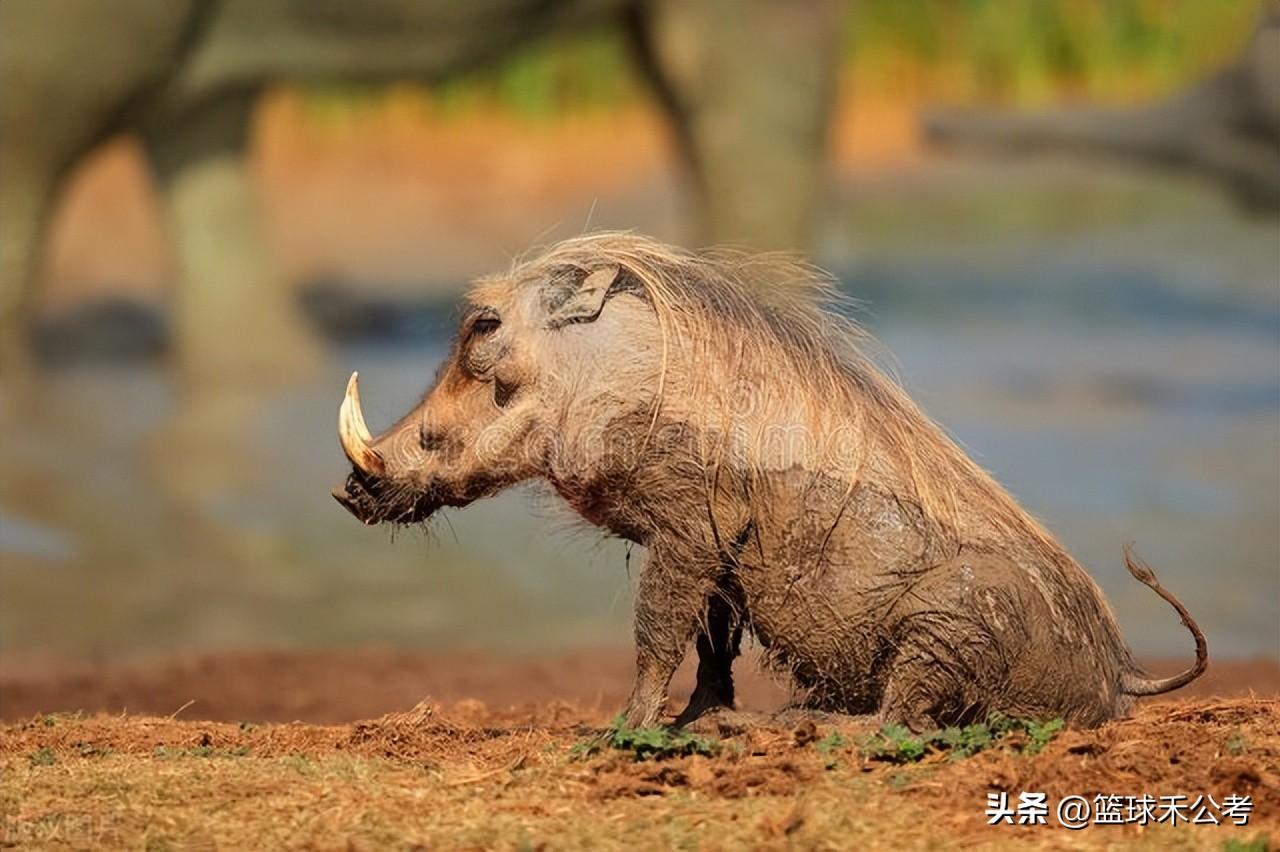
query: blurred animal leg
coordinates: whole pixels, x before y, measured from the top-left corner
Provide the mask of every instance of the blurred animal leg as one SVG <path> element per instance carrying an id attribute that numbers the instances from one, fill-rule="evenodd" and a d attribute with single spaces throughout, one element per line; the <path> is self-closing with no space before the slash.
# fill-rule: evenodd
<path id="1" fill-rule="evenodd" d="M 251 426 L 280 383 L 299 374 L 315 361 L 319 351 L 270 259 L 262 228 L 257 192 L 244 155 L 257 90 L 230 91 L 177 113 L 151 117 L 145 139 L 147 152 L 162 191 L 168 229 L 174 246 L 177 277 L 171 311 L 180 404 L 173 420 L 155 437 L 151 461 L 158 483 L 190 516 L 209 519 L 255 483 L 263 468 L 252 453 Z"/>
<path id="2" fill-rule="evenodd" d="M 0 153 L 0 170 L 5 176 L 0 188 L 0 288 L 0 371 L 7 384 L 18 381 L 28 368 L 28 334 L 33 317 L 37 279 L 51 209 L 58 182 L 52 170 L 39 165 L 25 164 L 6 150 Z"/>
<path id="3" fill-rule="evenodd" d="M 774 0 L 716 0 L 694 3 L 660 0 L 630 20 L 639 62 L 676 127 L 677 142 L 697 190 L 700 238 L 707 241 L 742 243 L 758 249 L 802 249 L 809 246 L 815 210 L 819 202 L 829 118 L 833 105 L 838 65 L 842 4 L 825 0 L 781 3 Z"/>
<path id="4" fill-rule="evenodd" d="M 0 3 L 0 33 L 5 41 L 0 54 L 0 209 L 0 366 L 11 389 L 27 363 L 26 343 L 49 221 L 66 175 L 85 154 L 114 133 L 126 128 L 134 108 L 146 100 L 147 93 L 160 87 L 176 66 L 192 4 L 181 0 L 159 4 L 146 0 L 120 0 L 108 4 L 91 0 L 66 0 L 55 5 L 36 2 Z"/>
<path id="5" fill-rule="evenodd" d="M 175 251 L 177 285 L 173 297 L 173 325 L 179 373 L 187 384 L 254 384 L 293 377 L 313 363 L 317 349 L 291 294 L 279 275 L 266 244 L 257 189 L 246 163 L 246 148 L 257 90 L 230 91 L 152 123 L 146 135 L 147 151 L 164 196 L 167 223 Z"/>

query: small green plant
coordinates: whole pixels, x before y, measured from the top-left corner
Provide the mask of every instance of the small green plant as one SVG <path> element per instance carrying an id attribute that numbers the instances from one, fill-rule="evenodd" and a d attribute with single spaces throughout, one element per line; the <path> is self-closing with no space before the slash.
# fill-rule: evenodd
<path id="1" fill-rule="evenodd" d="M 1240 756 L 1247 752 L 1249 747 L 1246 739 L 1240 731 L 1236 729 L 1229 735 L 1224 744 L 1224 747 L 1227 753 L 1233 756 Z"/>
<path id="2" fill-rule="evenodd" d="M 879 731 L 861 739 L 860 746 L 863 755 L 873 760 L 883 760 L 896 763 L 905 763 L 918 761 L 927 753 L 929 740 L 924 739 L 929 735 L 915 736 L 906 726 L 896 725 L 883 725 Z"/>
<path id="3" fill-rule="evenodd" d="M 603 744 L 617 750 L 632 752 L 636 760 L 656 760 L 693 755 L 713 756 L 721 750 L 722 745 L 718 740 L 684 731 L 661 726 L 642 728 L 629 728 L 625 726 L 623 717 L 619 716 L 614 719 L 603 742 L 587 741 L 576 744 L 570 752 L 571 759 L 584 759 L 598 752 Z"/>
<path id="4" fill-rule="evenodd" d="M 572 761 L 580 761 L 585 760 L 600 751 L 600 744 L 592 740 L 588 739 L 579 741 L 572 746 L 569 752 L 569 759 Z"/>
<path id="5" fill-rule="evenodd" d="M 1044 721 L 1017 719 L 994 712 L 986 721 L 962 727 L 953 727 L 916 734 L 902 725 L 885 725 L 877 732 L 863 738 L 860 744 L 863 755 L 870 759 L 902 764 L 917 762 L 930 753 L 944 753 L 952 760 L 961 759 L 1002 744 L 1024 754 L 1037 754 L 1063 728 L 1063 720 L 1059 719 Z"/>
<path id="6" fill-rule="evenodd" d="M 1227 839 L 1223 844 L 1222 848 L 1223 852 L 1267 852 L 1271 847 L 1269 838 L 1265 835 L 1261 834 L 1247 840 Z"/>
<path id="7" fill-rule="evenodd" d="M 1035 720 L 1027 720 L 1022 723 L 1029 740 L 1021 749 L 1024 753 L 1033 754 L 1039 753 L 1063 727 L 1064 723 L 1062 719 L 1055 719 L 1042 722 Z"/>
<path id="8" fill-rule="evenodd" d="M 827 769 L 834 769 L 838 764 L 837 752 L 847 745 L 846 741 L 839 731 L 834 730 L 815 742 L 815 748 L 824 759 L 824 764 Z"/>
<path id="9" fill-rule="evenodd" d="M 816 741 L 815 746 L 818 752 L 825 755 L 833 752 L 847 745 L 846 741 L 839 731 L 833 730 L 823 738 Z"/>
<path id="10" fill-rule="evenodd" d="M 56 763 L 56 757 L 54 753 L 47 745 L 32 753 L 28 758 L 29 763 L 32 767 L 39 766 L 49 766 Z"/>

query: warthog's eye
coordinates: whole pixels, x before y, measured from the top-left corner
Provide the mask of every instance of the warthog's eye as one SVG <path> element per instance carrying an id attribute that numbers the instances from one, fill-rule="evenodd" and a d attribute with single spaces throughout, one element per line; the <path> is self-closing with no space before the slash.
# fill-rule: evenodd
<path id="1" fill-rule="evenodd" d="M 502 338 L 494 335 L 502 323 L 497 312 L 489 307 L 478 310 L 465 329 L 465 335 L 460 347 L 462 366 L 472 377 L 484 380 L 488 379 L 496 363 L 504 357 L 507 347 Z"/>
<path id="2" fill-rule="evenodd" d="M 496 315 L 486 314 L 475 319 L 472 324 L 470 332 L 472 336 L 479 337 L 483 337 L 493 333 L 501 325 L 501 321 Z"/>

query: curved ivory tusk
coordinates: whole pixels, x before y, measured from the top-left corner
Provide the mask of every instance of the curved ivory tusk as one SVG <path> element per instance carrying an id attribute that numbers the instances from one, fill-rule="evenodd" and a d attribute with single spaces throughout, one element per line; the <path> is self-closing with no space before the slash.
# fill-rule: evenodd
<path id="1" fill-rule="evenodd" d="M 338 427 L 340 443 L 346 456 L 356 468 L 367 474 L 380 475 L 386 470 L 383 456 L 371 446 L 373 439 L 365 422 L 361 409 L 358 386 L 358 372 L 353 372 L 346 389 L 346 394 L 340 408 Z"/>

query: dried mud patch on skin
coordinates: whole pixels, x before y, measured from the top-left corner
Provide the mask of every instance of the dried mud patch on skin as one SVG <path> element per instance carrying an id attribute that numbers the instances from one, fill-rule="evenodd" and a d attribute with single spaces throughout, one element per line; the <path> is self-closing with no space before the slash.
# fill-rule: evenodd
<path id="1" fill-rule="evenodd" d="M 578 760 L 573 747 L 598 735 L 609 720 L 596 708 L 558 702 L 495 712 L 478 701 L 430 704 L 348 725 L 242 724 L 125 716 L 37 716 L 0 728 L 0 826 L 34 837 L 55 818 L 107 832 L 88 845 L 176 845 L 213 840 L 229 848 L 247 845 L 394 846 L 513 848 L 545 843 L 554 848 L 841 848 L 966 847 L 1021 842 L 1044 848 L 1113 846 L 1220 848 L 1225 839 L 1250 840 L 1280 831 L 1280 704 L 1258 699 L 1205 699 L 1144 703 L 1133 717 L 1086 731 L 1063 731 L 1035 756 L 999 746 L 958 761 L 934 752 L 915 764 L 899 765 L 865 759 L 856 743 L 879 727 L 874 720 L 768 720 L 752 727 L 731 726 L 715 754 L 640 761 L 633 753 L 608 749 Z M 1077 833 L 1052 826 L 987 826 L 983 810 L 990 790 L 1046 792 L 1052 802 L 1063 795 L 1252 795 L 1254 807 L 1249 826 L 1096 827 Z"/>

